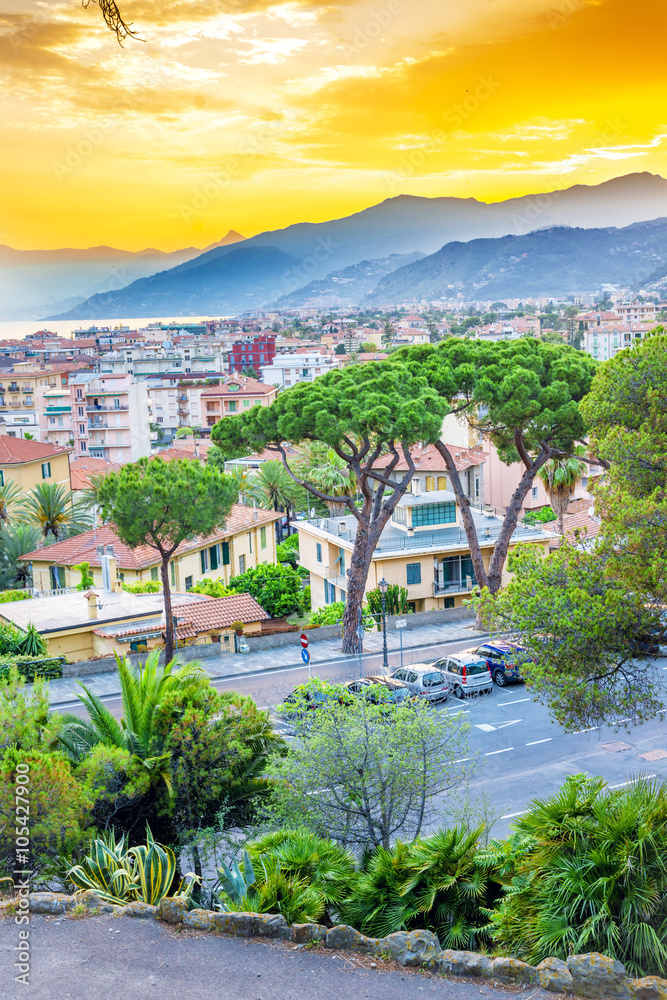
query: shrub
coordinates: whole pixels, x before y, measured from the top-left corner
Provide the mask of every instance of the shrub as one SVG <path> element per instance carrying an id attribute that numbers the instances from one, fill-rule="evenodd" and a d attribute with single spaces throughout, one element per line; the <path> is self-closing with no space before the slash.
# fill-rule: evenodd
<path id="1" fill-rule="evenodd" d="M 90 571 L 90 565 L 87 561 L 74 566 L 74 569 L 80 572 L 81 579 L 76 589 L 80 591 L 88 590 L 94 586 L 94 578 Z"/>
<path id="2" fill-rule="evenodd" d="M 32 599 L 33 595 L 31 591 L 22 589 L 9 589 L 11 590 L 0 591 L 0 603 L 7 603 L 22 600 Z"/>
<path id="3" fill-rule="evenodd" d="M 276 546 L 276 556 L 278 563 L 287 563 L 296 569 L 297 565 L 296 557 L 299 551 L 299 533 L 294 533 Z"/>
<path id="4" fill-rule="evenodd" d="M 549 955 L 564 959 L 570 954 L 598 951 L 622 962 L 631 976 L 663 975 L 667 960 L 667 859 L 664 848 L 667 831 L 667 790 L 663 783 L 642 779 L 623 789 L 609 790 L 602 778 L 571 775 L 557 795 L 545 800 L 536 800 L 529 811 L 515 823 L 524 838 L 510 864 L 506 880 L 506 896 L 492 916 L 493 937 L 497 945 L 535 965 Z M 490 854 L 500 845 L 491 842 Z"/>
<path id="5" fill-rule="evenodd" d="M 312 611 L 304 627 L 305 628 L 316 626 L 324 626 L 341 623 L 344 615 L 345 607 L 344 602 L 334 602 L 330 604 Z"/>
<path id="6" fill-rule="evenodd" d="M 301 575 L 288 565 L 262 564 L 230 580 L 230 586 L 237 593 L 249 593 L 272 618 L 280 617 L 302 609 Z"/>
<path id="7" fill-rule="evenodd" d="M 218 901 L 221 908 L 227 911 L 267 913 L 281 913 L 289 924 L 317 922 L 324 913 L 325 903 L 323 894 L 305 880 L 288 876 L 274 859 L 259 862 L 258 875 L 246 851 L 241 869 L 235 861 L 230 869 L 224 863 L 218 872 L 221 889 L 218 895 Z"/>
<path id="8" fill-rule="evenodd" d="M 530 524 L 547 523 L 551 522 L 557 519 L 557 516 L 549 505 L 547 506 L 536 510 L 531 510 L 526 512 L 523 519 L 524 523 Z"/>
<path id="9" fill-rule="evenodd" d="M 88 791 L 92 802 L 92 817 L 97 827 L 102 829 L 117 828 L 130 832 L 147 820 L 152 803 L 150 778 L 148 773 L 127 749 L 98 743 L 76 768 L 75 775 Z"/>
<path id="10" fill-rule="evenodd" d="M 16 668 L 21 678 L 25 681 L 31 683 L 38 678 L 47 679 L 55 679 L 63 676 L 63 665 L 61 657 L 41 657 L 37 658 L 27 655 L 15 654 L 0 656 L 0 679 L 8 679 L 11 674 L 12 668 Z"/>
<path id="11" fill-rule="evenodd" d="M 386 611 L 386 615 L 409 614 L 411 610 L 408 605 L 408 589 L 395 584 L 387 588 L 385 599 Z M 382 612 L 382 595 L 380 590 L 377 588 L 368 592 L 366 596 L 368 605 L 368 609 L 377 620 L 381 620 Z"/>
<path id="12" fill-rule="evenodd" d="M 0 674 L 0 755 L 10 746 L 23 750 L 31 750 L 50 745 L 60 726 L 59 716 L 49 716 L 49 698 L 46 686 L 38 679 L 30 692 L 26 692 L 24 682 L 15 664 L 7 668 L 5 677 Z"/>
<path id="13" fill-rule="evenodd" d="M 147 580 L 129 584 L 123 584 L 123 590 L 132 594 L 151 594 L 160 592 L 162 588 L 161 582 L 156 580 Z"/>
<path id="14" fill-rule="evenodd" d="M 196 583 L 191 589 L 191 592 L 205 594 L 209 596 L 218 598 L 230 595 L 236 592 L 227 586 L 222 578 L 215 579 L 205 578 Z"/>

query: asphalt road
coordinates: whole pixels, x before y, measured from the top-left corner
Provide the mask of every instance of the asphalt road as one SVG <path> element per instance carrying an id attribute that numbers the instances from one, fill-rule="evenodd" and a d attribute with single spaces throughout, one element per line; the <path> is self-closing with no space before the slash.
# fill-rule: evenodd
<path id="1" fill-rule="evenodd" d="M 621 785 L 641 775 L 656 775 L 667 780 L 667 733 L 662 716 L 640 726 L 634 726 L 627 720 L 619 720 L 618 725 L 571 734 L 550 719 L 548 709 L 534 700 L 522 683 L 499 689 L 494 686 L 493 693 L 460 701 L 452 696 L 440 710 L 452 715 L 461 712 L 470 725 L 469 755 L 476 771 L 469 783 L 471 800 L 486 798 L 494 820 L 493 835 L 506 835 L 513 819 L 524 811 L 533 798 L 547 796 L 557 791 L 568 774 L 584 772 L 604 777 L 611 786 Z M 233 690 L 251 697 L 263 708 L 278 704 L 298 684 L 308 678 L 307 667 L 296 666 L 288 668 L 214 682 L 217 688 Z M 358 675 L 358 661 L 347 659 L 313 666 L 313 674 L 332 681 L 349 679 Z M 470 645 L 469 640 L 407 651 L 403 662 L 427 661 Z M 448 811 L 449 796 L 436 799 L 436 815 L 430 826 L 441 824 Z M 383 658 L 380 654 L 364 658 L 364 673 L 381 672 Z M 657 672 L 667 681 L 667 657 L 655 660 Z M 104 702 L 117 716 L 121 713 L 120 698 L 109 698 Z M 647 761 L 639 755 L 663 750 L 664 758 Z M 391 652 L 388 659 L 392 668 L 399 666 L 399 653 Z"/>
<path id="2" fill-rule="evenodd" d="M 394 966 L 387 972 L 379 959 L 375 970 L 370 967 L 370 960 L 349 954 L 294 949 L 294 945 L 203 934 L 182 933 L 152 920 L 102 916 L 76 919 L 34 917 L 30 929 L 30 984 L 15 983 L 13 964 L 18 930 L 12 920 L 0 920 L 0 1000 L 118 1000 L 231 1000 L 427 1000 L 481 1000 L 509 1000 L 517 994 L 480 983 L 435 977 Z M 521 995 L 534 1000 L 553 996 L 533 987 Z"/>

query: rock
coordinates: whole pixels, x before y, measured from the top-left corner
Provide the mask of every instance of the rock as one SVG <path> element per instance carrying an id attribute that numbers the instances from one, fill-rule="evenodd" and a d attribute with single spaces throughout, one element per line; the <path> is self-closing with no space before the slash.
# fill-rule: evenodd
<path id="1" fill-rule="evenodd" d="M 378 939 L 367 937 L 348 925 L 337 925 L 327 931 L 326 936 L 325 946 L 329 948 L 336 948 L 368 952 L 374 949 L 378 943 Z"/>
<path id="2" fill-rule="evenodd" d="M 474 952 L 445 949 L 439 954 L 438 965 L 441 972 L 454 975 L 491 977 L 492 973 L 492 961 L 486 956 Z"/>
<path id="3" fill-rule="evenodd" d="M 188 905 L 186 900 L 182 897 L 163 897 L 159 904 L 158 909 L 159 919 L 171 924 L 179 924 L 183 922 L 188 912 Z"/>
<path id="4" fill-rule="evenodd" d="M 260 915 L 255 913 L 240 911 L 242 912 L 231 912 L 227 914 L 228 920 L 228 928 L 227 933 L 240 937 L 248 937 L 255 936 L 258 932 L 258 919 Z"/>
<path id="5" fill-rule="evenodd" d="M 29 894 L 29 908 L 31 913 L 40 914 L 60 915 L 71 912 L 80 903 L 77 897 L 61 893 L 51 892 L 36 892 Z"/>
<path id="6" fill-rule="evenodd" d="M 403 966 L 418 966 L 432 968 L 439 964 L 441 948 L 438 938 L 432 932 L 424 930 L 416 930 L 409 932 L 399 931 L 376 941 L 372 949 L 374 953 L 384 957 L 391 957 Z"/>
<path id="7" fill-rule="evenodd" d="M 572 993 L 572 976 L 566 962 L 554 957 L 550 957 L 543 960 L 537 967 L 537 971 L 540 985 L 545 989 L 551 992 L 564 993 Z"/>
<path id="8" fill-rule="evenodd" d="M 267 913 L 257 915 L 257 928 L 256 932 L 261 936 L 286 940 L 291 939 L 291 930 L 285 918 L 282 914 Z"/>
<path id="9" fill-rule="evenodd" d="M 492 965 L 491 974 L 493 978 L 516 983 L 524 983 L 531 984 L 538 981 L 538 974 L 536 969 L 524 962 L 518 959 L 510 957 L 500 957 L 493 960 L 491 964 Z"/>
<path id="10" fill-rule="evenodd" d="M 402 931 L 398 931 L 378 940 L 377 944 L 374 950 L 379 956 L 392 958 L 400 962 L 405 956 L 407 952 L 407 942 L 408 932 Z"/>
<path id="11" fill-rule="evenodd" d="M 621 962 L 598 953 L 568 956 L 567 965 L 572 977 L 572 992 L 577 995 L 595 1000 L 611 1000 L 615 998 L 622 1000 L 634 1000 L 636 995 L 631 982 L 627 980 L 624 967 Z"/>
<path id="12" fill-rule="evenodd" d="M 327 928 L 322 925 L 311 923 L 305 923 L 303 924 L 294 924 L 291 928 L 291 936 L 293 941 L 298 944 L 310 943 L 311 942 L 324 944 L 327 932 Z"/>
<path id="13" fill-rule="evenodd" d="M 91 909 L 97 910 L 100 912 L 114 912 L 114 906 L 103 900 L 92 890 L 86 890 L 76 895 L 79 903 Z"/>
<path id="14" fill-rule="evenodd" d="M 184 926 L 194 929 L 204 931 L 211 931 L 216 929 L 215 917 L 218 915 L 213 911 L 197 908 L 187 912 L 183 920 Z"/>
<path id="15" fill-rule="evenodd" d="M 638 1000 L 667 1000 L 667 980 L 654 976 L 650 976 L 639 979 L 631 980 Z"/>
<path id="16" fill-rule="evenodd" d="M 152 919 L 157 919 L 158 915 L 158 907 L 139 901 L 134 901 L 117 910 L 117 915 L 122 916 L 126 916 L 135 918 Z"/>

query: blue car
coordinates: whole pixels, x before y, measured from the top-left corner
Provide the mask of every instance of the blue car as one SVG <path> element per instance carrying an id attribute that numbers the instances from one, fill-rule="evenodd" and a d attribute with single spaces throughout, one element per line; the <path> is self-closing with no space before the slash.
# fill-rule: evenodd
<path id="1" fill-rule="evenodd" d="M 526 662 L 528 658 L 523 649 L 515 644 L 500 640 L 488 642 L 480 646 L 474 651 L 476 655 L 486 660 L 494 682 L 501 688 L 509 683 L 523 682 L 520 669 L 522 663 Z"/>

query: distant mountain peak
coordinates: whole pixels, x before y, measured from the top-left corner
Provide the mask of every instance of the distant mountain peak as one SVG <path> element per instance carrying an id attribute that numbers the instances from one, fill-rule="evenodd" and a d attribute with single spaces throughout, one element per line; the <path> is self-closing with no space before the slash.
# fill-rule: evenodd
<path id="1" fill-rule="evenodd" d="M 245 240 L 246 238 L 235 230 L 230 229 L 222 239 L 207 246 L 200 252 L 204 253 L 210 250 L 234 244 Z"/>

